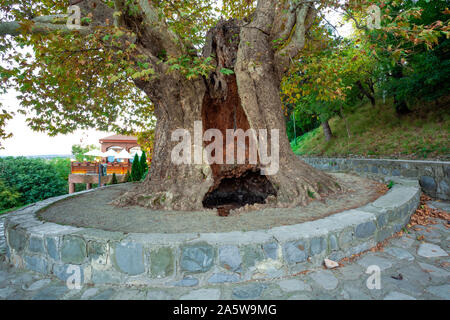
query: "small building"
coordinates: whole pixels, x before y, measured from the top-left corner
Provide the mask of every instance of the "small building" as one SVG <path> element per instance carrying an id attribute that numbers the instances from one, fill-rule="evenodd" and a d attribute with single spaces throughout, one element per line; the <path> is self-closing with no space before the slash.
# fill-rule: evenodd
<path id="1" fill-rule="evenodd" d="M 106 152 L 111 149 L 117 148 L 121 149 L 125 149 L 126 151 L 131 153 L 132 148 L 138 148 L 140 151 L 140 147 L 137 142 L 137 138 L 132 136 L 118 135 L 113 135 L 100 139 L 99 141 L 101 145 L 101 150 L 102 152 Z"/>
<path id="2" fill-rule="evenodd" d="M 75 184 L 78 183 L 86 184 L 86 189 L 90 190 L 93 184 L 99 183 L 99 162 L 107 166 L 107 175 L 102 177 L 101 178 L 101 186 L 111 182 L 113 174 L 116 174 L 118 180 L 123 181 L 127 172 L 131 172 L 132 163 L 132 159 L 117 159 L 112 155 L 110 156 L 101 158 L 101 161 L 91 162 L 72 162 L 71 167 L 71 173 L 69 176 L 69 193 L 75 193 Z M 141 152 L 140 146 L 137 142 L 137 138 L 133 136 L 117 135 L 113 135 L 100 139 L 99 141 L 102 153 L 110 152 L 110 154 L 118 153 L 123 150 L 126 151 L 132 155 Z"/>

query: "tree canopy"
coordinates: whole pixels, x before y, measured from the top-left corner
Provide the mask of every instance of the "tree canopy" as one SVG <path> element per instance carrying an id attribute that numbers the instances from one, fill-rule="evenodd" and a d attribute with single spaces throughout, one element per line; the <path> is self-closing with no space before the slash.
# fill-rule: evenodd
<path id="1" fill-rule="evenodd" d="M 221 6 L 220 1 L 194 0 L 169 1 L 119 0 L 95 0 L 99 8 L 98 15 L 82 17 L 82 29 L 72 32 L 66 28 L 68 1 L 46 0 L 31 2 L 24 0 L 0 0 L 0 35 L 13 34 L 14 38 L 7 36 L 0 37 L 0 76 L 2 80 L 0 92 L 14 87 L 20 92 L 19 99 L 21 105 L 18 112 L 26 114 L 29 126 L 35 130 L 47 132 L 51 135 L 72 132 L 79 128 L 90 128 L 127 133 L 149 130 L 154 126 L 153 106 L 148 97 L 136 88 L 136 81 L 157 77 L 153 63 L 146 58 L 136 45 L 142 40 L 141 33 L 159 31 L 153 46 L 156 63 L 167 65 L 167 72 L 180 72 L 188 79 L 207 75 L 212 71 L 211 57 L 202 56 L 208 30 L 222 19 L 245 19 L 250 22 L 258 1 L 244 0 L 224 0 Z M 394 61 L 403 61 L 410 53 L 411 44 L 420 45 L 429 50 L 438 44 L 439 37 L 449 37 L 448 21 L 438 20 L 433 17 L 424 22 L 419 19 L 423 10 L 416 2 L 437 3 L 442 10 L 444 1 L 416 1 L 384 0 L 375 2 L 382 10 L 382 29 L 370 32 L 370 46 L 363 51 L 360 47 L 358 62 L 363 66 L 364 60 L 379 56 L 381 51 L 387 52 Z M 365 0 L 351 1 L 316 0 L 312 2 L 317 13 L 307 34 L 305 51 L 301 55 L 289 56 L 296 61 L 287 75 L 291 84 L 299 80 L 295 76 L 308 59 L 310 64 L 315 58 L 316 68 L 322 63 L 320 57 L 323 50 L 329 46 L 329 24 L 324 14 L 325 10 L 339 11 L 351 21 L 360 32 L 370 31 L 365 27 L 366 9 L 374 2 Z M 282 56 L 288 54 L 296 41 L 296 15 L 286 14 L 295 11 L 302 1 L 283 1 L 277 1 L 280 18 L 276 23 L 281 25 L 278 37 L 273 41 L 277 51 Z M 333 65 L 325 64 L 325 68 L 314 75 L 322 82 L 322 88 L 330 87 L 318 92 L 320 99 L 337 99 L 344 95 L 346 86 L 342 78 L 322 77 L 325 73 L 333 72 Z M 9 135 L 3 128 L 12 115 L 11 110 L 0 109 L 0 137 L 5 138 Z M 291 90 L 285 85 L 285 94 L 296 97 L 298 89 Z M 130 26 L 131 18 L 141 21 L 142 25 Z M 345 55 L 334 52 L 336 59 L 345 59 Z M 143 24 L 152 24 L 156 28 L 144 29 Z M 394 43 L 386 48 L 385 44 L 388 40 Z M 340 61 L 333 59 L 334 67 Z M 303 90 L 308 92 L 307 86 Z"/>

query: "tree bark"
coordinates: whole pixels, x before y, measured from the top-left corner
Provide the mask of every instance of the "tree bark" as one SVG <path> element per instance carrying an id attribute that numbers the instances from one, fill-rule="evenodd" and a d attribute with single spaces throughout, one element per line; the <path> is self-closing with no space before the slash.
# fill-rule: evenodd
<path id="1" fill-rule="evenodd" d="M 333 136 L 328 120 L 322 122 L 322 126 L 325 138 L 325 139 L 327 142 L 331 140 Z"/>
<path id="2" fill-rule="evenodd" d="M 361 82 L 361 81 L 358 80 L 356 83 L 361 92 L 368 98 L 374 108 L 376 105 L 376 101 L 373 92 L 373 88 L 370 88 L 370 89 L 372 93 L 371 93 L 367 90 L 366 89 Z"/>

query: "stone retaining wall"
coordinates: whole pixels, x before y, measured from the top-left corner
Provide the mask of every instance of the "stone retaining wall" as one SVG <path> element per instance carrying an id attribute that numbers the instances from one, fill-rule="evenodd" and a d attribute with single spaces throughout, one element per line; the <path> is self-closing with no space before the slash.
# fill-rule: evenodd
<path id="1" fill-rule="evenodd" d="M 64 281 L 78 270 L 83 283 L 120 283 L 165 286 L 202 286 L 215 283 L 240 282 L 255 279 L 269 279 L 295 274 L 322 263 L 325 257 L 336 260 L 367 250 L 403 228 L 419 204 L 420 188 L 416 181 L 394 178 L 396 184 L 388 193 L 369 205 L 332 215 L 326 218 L 296 225 L 276 227 L 268 230 L 246 232 L 174 234 L 128 234 L 60 225 L 38 220 L 35 213 L 47 206 L 72 195 L 49 199 L 22 209 L 8 216 L 5 222 L 5 230 L 7 238 L 7 259 L 18 268 L 23 268 L 46 274 L 52 274 Z"/>
<path id="2" fill-rule="evenodd" d="M 301 157 L 302 160 L 315 167 L 322 170 L 334 171 L 353 172 L 364 175 L 395 176 L 406 178 L 413 178 L 418 179 L 423 190 L 427 194 L 432 197 L 444 200 L 450 200 L 450 162 L 438 161 L 391 160 L 385 159 L 354 159 L 332 158 L 307 158 Z"/>

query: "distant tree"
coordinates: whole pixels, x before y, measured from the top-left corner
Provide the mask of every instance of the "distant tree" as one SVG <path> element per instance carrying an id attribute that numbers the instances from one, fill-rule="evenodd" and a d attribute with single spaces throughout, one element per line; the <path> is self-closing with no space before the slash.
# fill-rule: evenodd
<path id="1" fill-rule="evenodd" d="M 24 157 L 13 158 L 12 156 L 7 158 L 0 158 L 0 179 L 4 180 L 8 186 L 16 189 L 21 194 L 20 201 L 24 204 L 32 203 L 56 196 L 66 194 L 68 190 L 67 182 L 61 177 L 53 166 L 41 159 L 28 159 Z"/>
<path id="2" fill-rule="evenodd" d="M 143 151 L 140 159 L 141 175 L 141 180 L 143 177 L 144 179 L 147 174 L 149 168 L 148 167 L 146 153 L 144 152 Z"/>
<path id="3" fill-rule="evenodd" d="M 14 188 L 9 186 L 2 180 L 0 180 L 0 210 L 3 210 L 13 208 L 18 206 L 22 203 L 20 202 L 21 194 Z"/>
<path id="4" fill-rule="evenodd" d="M 54 159 L 47 160 L 47 163 L 51 165 L 58 173 L 59 176 L 63 179 L 67 181 L 69 176 L 71 172 L 71 160 L 68 158 L 52 158 Z"/>
<path id="5" fill-rule="evenodd" d="M 142 176 L 141 167 L 138 155 L 136 154 L 133 161 L 132 165 L 131 176 L 131 180 L 134 181 L 140 181 Z"/>
<path id="6" fill-rule="evenodd" d="M 129 171 L 128 170 L 123 181 L 124 183 L 129 182 L 133 181 L 131 180 L 131 176 Z"/>
<path id="7" fill-rule="evenodd" d="M 112 180 L 111 184 L 114 185 L 114 184 L 118 184 L 118 182 L 117 177 L 115 173 L 113 173 Z"/>
<path id="8" fill-rule="evenodd" d="M 92 161 L 96 158 L 92 156 L 85 156 L 84 154 L 90 151 L 94 150 L 98 150 L 98 147 L 94 145 L 91 145 L 83 146 L 79 144 L 74 144 L 76 145 L 72 145 L 72 155 L 74 156 L 77 161 L 81 162 L 85 159 L 88 161 Z"/>

